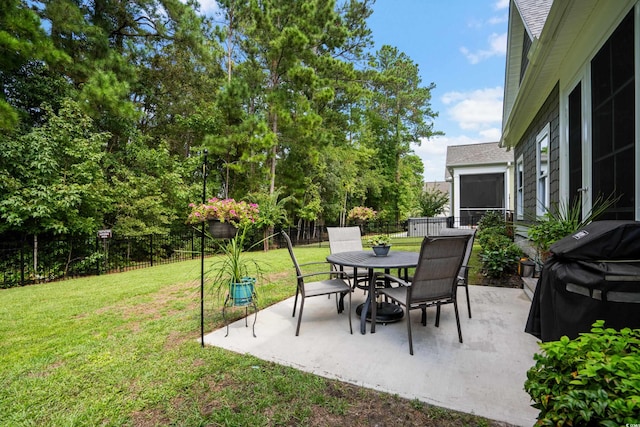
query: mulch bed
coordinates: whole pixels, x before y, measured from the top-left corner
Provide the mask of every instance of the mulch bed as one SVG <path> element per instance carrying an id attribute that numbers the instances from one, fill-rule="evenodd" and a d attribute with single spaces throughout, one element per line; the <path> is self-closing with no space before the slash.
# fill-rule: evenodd
<path id="1" fill-rule="evenodd" d="M 511 274 L 498 278 L 483 277 L 479 280 L 477 279 L 470 284 L 476 285 L 487 286 L 501 287 L 514 288 L 523 288 L 523 283 L 522 279 L 519 275 L 515 274 Z"/>

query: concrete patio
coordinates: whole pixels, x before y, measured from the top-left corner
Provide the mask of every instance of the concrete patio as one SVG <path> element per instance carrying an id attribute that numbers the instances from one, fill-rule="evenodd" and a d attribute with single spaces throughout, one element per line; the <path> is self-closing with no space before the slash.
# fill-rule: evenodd
<path id="1" fill-rule="evenodd" d="M 295 337 L 296 318 L 292 317 L 293 297 L 258 313 L 255 339 L 243 320 L 231 324 L 228 338 L 224 328 L 205 335 L 205 343 L 292 367 L 318 375 L 460 411 L 474 414 L 520 426 L 533 426 L 538 412 L 530 406 L 530 398 L 523 388 L 527 370 L 534 364 L 533 354 L 538 351 L 537 339 L 523 332 L 531 301 L 521 289 L 475 286 L 470 286 L 473 319 L 469 319 L 463 289 L 459 291 L 461 324 L 464 344 L 458 342 L 453 305 L 443 305 L 439 328 L 434 327 L 435 309 L 429 309 L 427 327 L 421 326 L 419 310 L 412 312 L 414 356 L 409 355 L 405 320 L 391 324 L 377 326 L 375 334 L 371 334 L 368 323 L 366 336 L 359 333 L 359 318 L 355 314 L 355 307 L 364 300 L 364 293 L 357 289 L 353 295 L 352 317 L 354 333 L 350 336 L 346 313 L 337 315 L 333 300 L 321 297 L 307 299 L 299 337 Z"/>

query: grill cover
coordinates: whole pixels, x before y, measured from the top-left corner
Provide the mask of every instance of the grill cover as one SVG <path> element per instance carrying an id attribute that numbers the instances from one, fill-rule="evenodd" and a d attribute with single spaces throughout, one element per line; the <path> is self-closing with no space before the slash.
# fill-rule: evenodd
<path id="1" fill-rule="evenodd" d="M 566 335 L 571 339 L 575 338 L 582 332 L 588 332 L 595 321 L 600 319 L 605 320 L 605 326 L 617 329 L 626 327 L 640 328 L 640 222 L 628 221 L 596 221 L 551 246 L 551 256 L 545 263 L 533 299 L 525 331 L 544 341 L 555 341 Z"/>

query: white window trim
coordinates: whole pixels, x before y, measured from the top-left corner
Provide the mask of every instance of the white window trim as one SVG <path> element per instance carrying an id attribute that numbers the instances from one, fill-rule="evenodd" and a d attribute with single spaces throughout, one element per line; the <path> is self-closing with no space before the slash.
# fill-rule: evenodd
<path id="1" fill-rule="evenodd" d="M 541 216 L 545 214 L 549 208 L 549 203 L 550 199 L 549 194 L 549 178 L 550 140 L 550 125 L 548 122 L 544 128 L 540 131 L 536 137 L 535 153 L 536 157 L 536 177 L 535 181 L 536 191 L 536 210 L 537 216 Z M 547 162 L 546 166 L 543 164 L 540 153 L 540 146 L 546 140 L 547 152 Z M 542 196 L 541 185 L 541 181 L 543 181 L 542 185 L 544 185 L 544 199 Z"/>
<path id="2" fill-rule="evenodd" d="M 517 158 L 516 165 L 515 177 L 516 181 L 516 214 L 518 220 L 524 220 L 524 165 L 523 156 L 521 155 Z"/>

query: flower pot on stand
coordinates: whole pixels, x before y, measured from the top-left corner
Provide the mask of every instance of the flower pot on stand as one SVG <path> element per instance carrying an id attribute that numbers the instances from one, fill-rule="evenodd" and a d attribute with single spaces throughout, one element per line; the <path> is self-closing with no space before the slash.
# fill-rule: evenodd
<path id="1" fill-rule="evenodd" d="M 216 238 L 225 239 L 229 239 L 234 237 L 237 233 L 237 229 L 234 225 L 229 222 L 223 222 L 219 220 L 208 220 L 209 230 L 212 237 Z"/>
<path id="2" fill-rule="evenodd" d="M 226 319 L 226 309 L 230 307 L 245 307 L 245 326 L 248 327 L 248 311 L 249 307 L 252 307 L 254 311 L 253 336 L 256 337 L 255 330 L 255 325 L 257 318 L 257 310 L 255 287 L 256 279 L 249 277 L 243 277 L 239 283 L 229 283 L 229 290 L 223 306 L 222 314 L 224 322 L 226 325 L 226 333 L 225 337 L 228 336 L 229 330 L 229 324 Z"/>
<path id="3" fill-rule="evenodd" d="M 248 305 L 253 303 L 253 297 L 254 297 L 256 278 L 246 277 L 242 278 L 240 283 L 230 283 L 229 297 L 231 304 L 235 306 L 243 306 Z"/>

